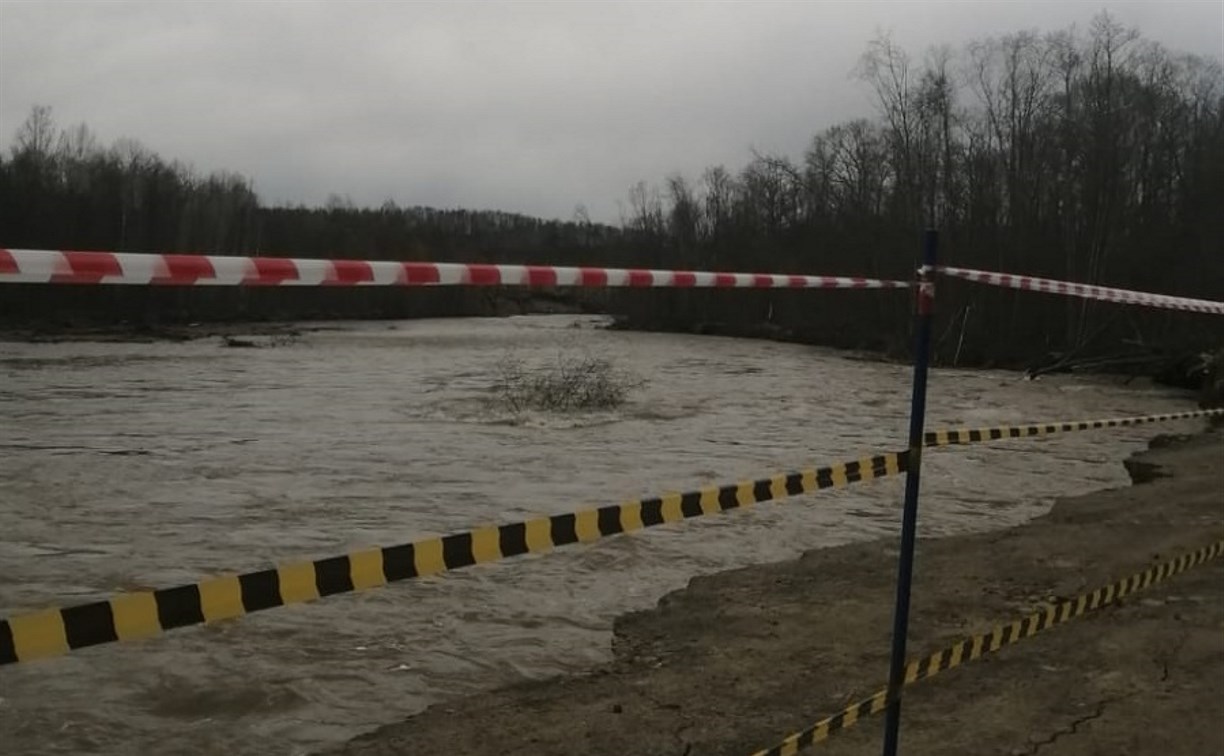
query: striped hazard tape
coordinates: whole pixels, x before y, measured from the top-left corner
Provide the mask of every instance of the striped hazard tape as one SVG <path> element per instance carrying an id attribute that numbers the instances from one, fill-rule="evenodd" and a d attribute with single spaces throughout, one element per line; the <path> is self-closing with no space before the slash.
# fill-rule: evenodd
<path id="1" fill-rule="evenodd" d="M 994 427 L 946 429 L 924 433 L 924 446 L 943 446 L 974 443 L 988 441 L 1049 435 L 1059 433 L 1128 426 L 1150 423 L 1217 416 L 1224 416 L 1224 408 L 1218 408 L 1140 416 L 1081 421 L 1010 426 L 1004 425 Z"/>
<path id="2" fill-rule="evenodd" d="M 547 266 L 248 257 L 184 254 L 150 254 L 80 251 L 0 249 L 0 283 L 169 285 L 176 286 L 319 286 L 481 286 L 514 285 L 545 287 L 626 287 L 804 289 L 890 289 L 910 287 L 909 282 L 859 277 Z"/>
<path id="3" fill-rule="evenodd" d="M 1215 314 L 1224 314 L 1224 302 L 1213 301 L 1069 282 L 1043 278 L 945 266 L 940 266 L 935 269 L 941 274 L 980 283 L 1001 287 L 1042 292 L 1133 305 Z"/>
<path id="4" fill-rule="evenodd" d="M 191 584 L 151 591 L 119 594 L 105 600 L 64 608 L 52 609 L 0 620 L 0 665 L 55 656 L 89 646 L 151 637 L 172 629 L 233 618 L 264 609 L 310 601 L 333 594 L 350 592 L 530 553 L 544 553 L 560 547 L 793 496 L 904 472 L 907 453 L 887 453 L 839 464 L 627 502 L 609 506 L 468 531 L 392 546 L 363 550 L 336 557 L 279 566 L 255 572 L 218 577 Z"/>
<path id="5" fill-rule="evenodd" d="M 217 577 L 167 589 L 119 594 L 105 600 L 0 619 L 0 665 L 55 656 L 86 646 L 151 637 L 172 629 L 230 619 L 264 609 L 310 601 L 333 594 L 350 592 L 531 553 L 545 553 L 557 547 L 589 542 L 614 535 L 901 473 L 907 470 L 909 451 L 883 453 L 849 462 L 632 501 L 614 505 L 478 529 L 387 547 L 375 547 L 329 558 L 282 565 L 255 572 Z M 936 431 L 927 435 L 926 446 L 939 446 L 1224 414 L 1224 409 L 1092 421 Z"/>
<path id="6" fill-rule="evenodd" d="M 1032 613 L 1010 623 L 996 626 L 989 632 L 968 637 L 927 657 L 908 662 L 904 681 L 907 686 L 1019 642 L 1051 628 L 1111 605 L 1129 594 L 1140 591 L 1190 569 L 1214 560 L 1224 553 L 1224 539 L 1092 591 Z M 791 756 L 803 749 L 825 740 L 835 733 L 852 727 L 862 718 L 884 711 L 892 700 L 885 688 L 833 715 L 789 736 L 773 747 L 756 752 L 752 756 Z"/>

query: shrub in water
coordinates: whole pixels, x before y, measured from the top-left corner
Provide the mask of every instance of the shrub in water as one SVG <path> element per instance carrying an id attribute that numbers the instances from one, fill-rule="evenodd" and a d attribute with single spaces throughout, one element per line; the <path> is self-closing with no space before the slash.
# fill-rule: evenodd
<path id="1" fill-rule="evenodd" d="M 511 411 L 520 412 L 525 410 L 568 411 L 611 409 L 623 404 L 630 391 L 643 385 L 644 381 L 632 374 L 618 369 L 608 359 L 589 355 L 575 355 L 562 353 L 552 362 L 533 367 L 516 357 L 508 355 L 498 363 L 494 392 L 500 403 Z"/>

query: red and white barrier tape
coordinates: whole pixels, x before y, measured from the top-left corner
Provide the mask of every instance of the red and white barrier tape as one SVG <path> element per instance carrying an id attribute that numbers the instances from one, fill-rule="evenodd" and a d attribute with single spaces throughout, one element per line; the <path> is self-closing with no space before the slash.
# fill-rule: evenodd
<path id="1" fill-rule="evenodd" d="M 260 286 L 264 285 L 295 286 L 334 285 L 411 286 L 440 285 L 471 286 L 512 285 L 578 287 L 774 288 L 784 289 L 877 289 L 909 287 L 909 282 L 851 277 L 573 267 L 277 258 L 0 249 L 0 283 Z"/>
<path id="2" fill-rule="evenodd" d="M 936 269 L 942 274 L 997 286 L 1050 293 L 1143 306 L 1217 314 L 1224 314 L 1224 302 L 1180 297 L 1122 289 L 1089 285 L 1035 277 L 1015 275 L 961 268 L 941 266 Z"/>

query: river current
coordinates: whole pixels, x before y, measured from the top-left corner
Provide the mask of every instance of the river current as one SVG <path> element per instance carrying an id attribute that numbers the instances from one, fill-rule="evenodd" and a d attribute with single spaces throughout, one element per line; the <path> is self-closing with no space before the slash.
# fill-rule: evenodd
<path id="1" fill-rule="evenodd" d="M 0 343 L 0 616 L 99 599 L 118 591 L 167 586 L 360 548 L 832 462 L 905 446 L 911 370 L 822 349 L 761 341 L 605 331 L 597 318 L 551 316 L 333 324 L 271 349 L 233 349 L 212 338 L 180 343 Z M 55 659 L 0 668 L 0 740 L 6 752 L 28 754 L 305 754 L 465 693 L 585 669 L 610 658 L 611 621 L 625 611 L 646 608 L 696 575 L 793 557 L 808 549 L 897 534 L 902 480 L 894 477 L 520 559 L 178 631 L 147 641 L 94 647 Z M 1010 527 L 1047 511 L 1054 498 L 1130 483 L 1120 461 L 1156 433 L 1193 431 L 1196 420 L 931 451 L 923 462 L 922 537 Z M 1192 406 L 1185 393 L 1112 379 L 1057 375 L 1033 382 L 1006 371 L 934 370 L 930 382 L 928 428 L 1081 419 L 1186 410 Z M 644 380 L 616 410 L 574 414 L 509 411 L 490 390 L 507 358 L 535 364 L 590 355 Z"/>

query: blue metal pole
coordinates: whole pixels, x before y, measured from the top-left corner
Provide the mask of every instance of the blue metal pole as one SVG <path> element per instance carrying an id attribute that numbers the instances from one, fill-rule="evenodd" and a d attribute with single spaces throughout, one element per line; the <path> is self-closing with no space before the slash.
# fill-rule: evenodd
<path id="1" fill-rule="evenodd" d="M 924 234 L 922 264 L 918 277 L 919 285 L 917 299 L 916 328 L 908 459 L 895 606 L 889 681 L 889 701 L 885 725 L 884 756 L 897 756 L 901 706 L 900 694 L 904 681 L 906 650 L 916 533 L 921 462 L 923 445 L 926 392 L 934 300 L 934 268 L 936 264 L 938 231 L 928 229 Z"/>

